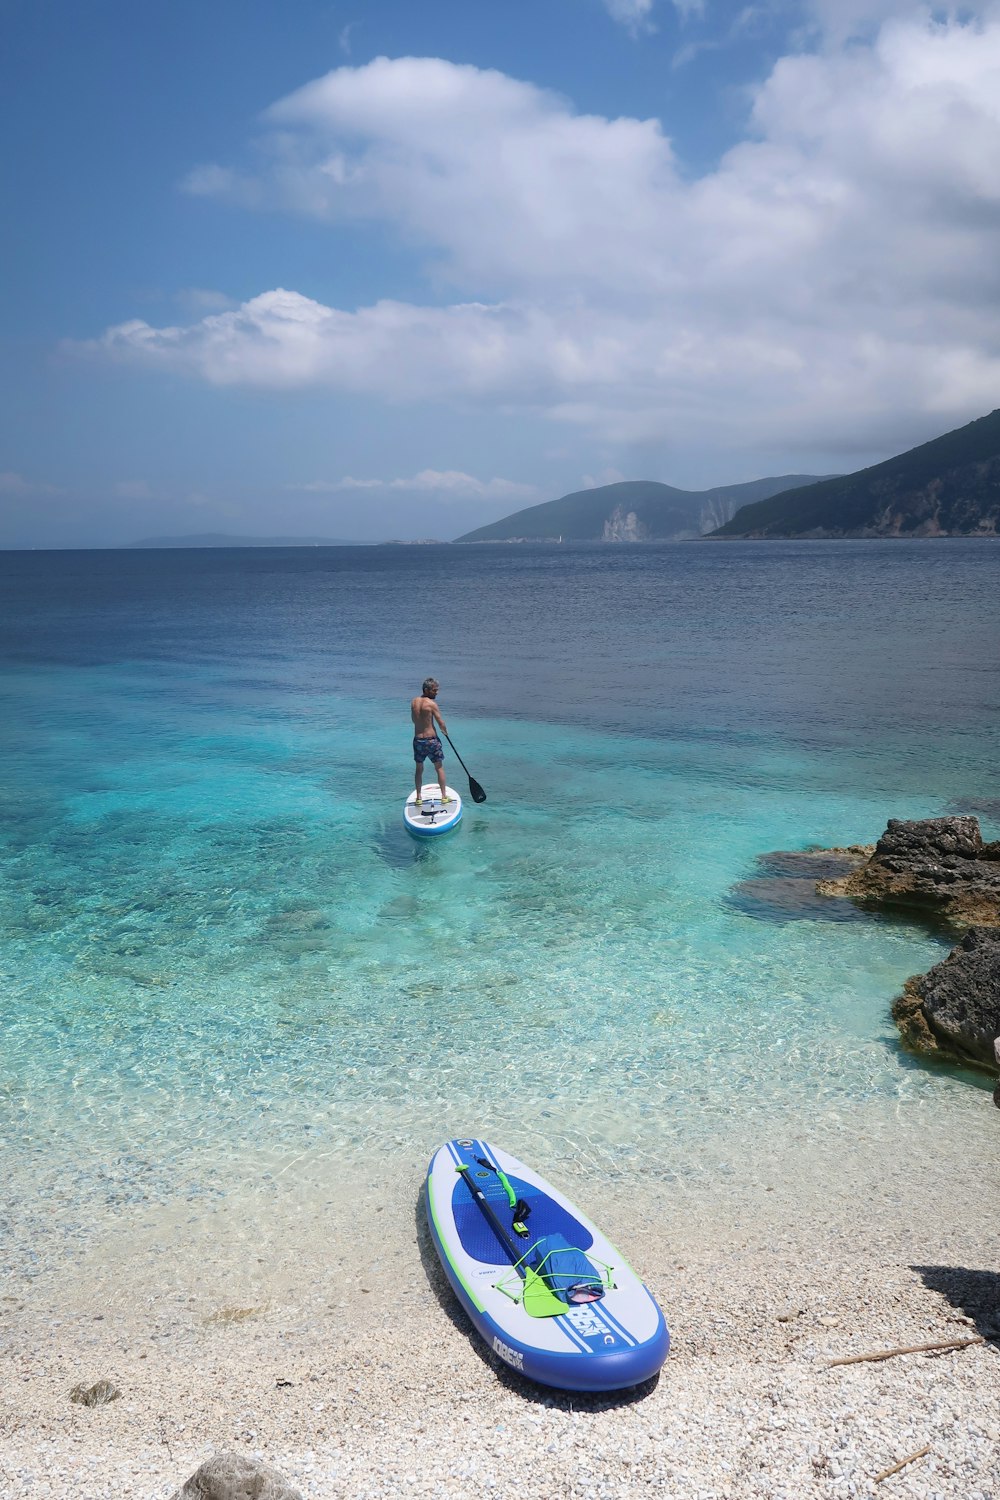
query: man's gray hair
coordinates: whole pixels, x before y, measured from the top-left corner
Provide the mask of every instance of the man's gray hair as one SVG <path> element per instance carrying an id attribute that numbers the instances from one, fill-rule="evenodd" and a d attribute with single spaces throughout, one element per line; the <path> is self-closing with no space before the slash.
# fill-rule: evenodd
<path id="1" fill-rule="evenodd" d="M 432 677 L 430 677 L 424 680 L 422 687 L 422 693 L 426 695 L 439 687 L 438 681 Z"/>

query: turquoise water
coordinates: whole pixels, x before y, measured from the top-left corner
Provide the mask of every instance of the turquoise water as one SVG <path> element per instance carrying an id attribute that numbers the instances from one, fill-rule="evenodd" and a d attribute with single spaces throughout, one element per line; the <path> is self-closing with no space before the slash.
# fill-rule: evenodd
<path id="1" fill-rule="evenodd" d="M 481 1130 L 533 1159 L 575 1155 L 613 1176 L 639 1151 L 650 1181 L 718 1180 L 758 1157 L 773 1170 L 785 1148 L 837 1149 L 852 1119 L 890 1133 L 910 1119 L 967 1132 L 981 1096 L 973 1079 L 918 1065 L 899 1050 L 888 1007 L 904 981 L 948 950 L 943 935 L 767 887 L 741 892 L 765 852 L 876 839 L 887 819 L 978 809 L 987 837 L 1000 834 L 993 780 L 1000 737 L 1000 547 L 958 542 L 570 548 L 397 548 L 221 553 L 6 554 L 0 558 L 4 784 L 0 793 L 0 1136 L 8 1178 L 6 1261 L 20 1272 L 41 1268 L 130 1214 L 241 1197 L 258 1206 L 269 1184 L 298 1182 L 306 1200 L 383 1148 L 425 1158 L 447 1135 Z M 454 742 L 490 797 L 451 836 L 420 846 L 400 826 L 411 779 L 407 698 L 433 670 Z M 449 781 L 465 792 L 467 779 L 449 755 Z"/>

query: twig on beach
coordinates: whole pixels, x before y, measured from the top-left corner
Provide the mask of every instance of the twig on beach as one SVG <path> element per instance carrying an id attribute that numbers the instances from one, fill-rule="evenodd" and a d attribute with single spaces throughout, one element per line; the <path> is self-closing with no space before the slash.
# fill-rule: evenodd
<path id="1" fill-rule="evenodd" d="M 902 1355 L 925 1352 L 939 1352 L 962 1349 L 974 1345 L 982 1344 L 987 1341 L 983 1335 L 965 1339 L 928 1343 L 912 1346 L 899 1346 L 879 1351 L 838 1358 L 829 1362 L 827 1368 L 867 1361 L 878 1361 Z"/>
<path id="2" fill-rule="evenodd" d="M 920 1449 L 908 1455 L 895 1464 L 876 1475 L 873 1482 L 878 1484 L 915 1461 L 927 1455 L 931 1450 L 930 1445 L 926 1445 Z"/>

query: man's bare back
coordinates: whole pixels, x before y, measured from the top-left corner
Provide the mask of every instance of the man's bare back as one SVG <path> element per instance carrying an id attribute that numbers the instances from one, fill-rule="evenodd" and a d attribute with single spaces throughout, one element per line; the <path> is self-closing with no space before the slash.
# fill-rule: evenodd
<path id="1" fill-rule="evenodd" d="M 437 726 L 447 738 L 447 728 L 435 702 L 439 687 L 436 679 L 429 678 L 424 681 L 422 692 L 411 700 L 411 717 L 414 728 L 413 744 L 415 767 L 415 783 L 417 804 L 421 802 L 424 761 L 429 758 L 436 772 L 442 800 L 447 803 L 448 799 L 443 760 L 443 750 L 437 731 Z"/>
<path id="2" fill-rule="evenodd" d="M 443 733 L 447 733 L 445 725 L 433 697 L 420 694 L 411 700 L 411 716 L 413 723 L 415 736 L 425 738 L 436 735 L 435 721 L 439 724 Z"/>

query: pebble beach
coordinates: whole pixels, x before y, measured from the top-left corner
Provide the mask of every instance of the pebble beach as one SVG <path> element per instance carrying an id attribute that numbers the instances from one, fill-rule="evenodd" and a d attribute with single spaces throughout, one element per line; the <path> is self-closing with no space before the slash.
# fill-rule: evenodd
<path id="1" fill-rule="evenodd" d="M 992 1500 L 1000 1488 L 1000 1285 L 989 1190 L 998 1162 L 953 1150 L 936 1159 L 929 1141 L 927 1160 L 890 1165 L 863 1157 L 824 1195 L 785 1183 L 732 1184 L 724 1195 L 635 1207 L 622 1193 L 604 1202 L 604 1216 L 666 1310 L 673 1342 L 666 1366 L 652 1385 L 601 1397 L 563 1394 L 526 1382 L 497 1361 L 474 1334 L 443 1277 L 424 1229 L 418 1163 L 403 1157 L 415 1190 L 383 1207 L 380 1240 L 359 1257 L 331 1225 L 289 1225 L 285 1249 L 177 1268 L 109 1241 L 74 1272 L 4 1297 L 0 1391 L 0 1479 L 5 1500 L 71 1496 L 78 1500 L 167 1500 L 211 1454 L 228 1449 L 265 1460 L 310 1500 L 418 1495 L 427 1497 L 556 1495 L 612 1500 L 645 1493 L 695 1500 L 798 1500 L 882 1494 L 922 1500 Z M 848 1355 L 983 1337 L 964 1347 L 833 1366 Z M 119 1398 L 92 1409 L 70 1401 L 72 1387 L 111 1380 Z M 877 1477 L 918 1451 L 922 1455 L 882 1480 Z"/>

